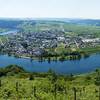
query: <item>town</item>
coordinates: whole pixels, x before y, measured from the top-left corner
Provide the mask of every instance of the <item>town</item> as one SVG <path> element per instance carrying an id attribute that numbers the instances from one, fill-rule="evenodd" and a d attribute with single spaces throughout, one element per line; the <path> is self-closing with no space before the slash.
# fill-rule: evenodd
<path id="1" fill-rule="evenodd" d="M 48 30 L 50 31 L 34 32 L 27 32 L 29 33 L 22 32 L 20 31 L 16 33 L 17 32 L 12 32 L 11 34 L 7 34 L 5 35 L 6 37 L 6 42 L 4 42 L 0 41 L 1 42 L 0 46 L 0 50 L 3 52 L 19 55 L 24 54 L 22 55 L 27 55 L 40 56 L 46 53 L 46 50 L 49 49 L 54 48 L 52 49 L 59 48 L 60 45 L 63 45 L 63 48 L 73 48 L 71 49 L 78 48 L 95 47 L 99 46 L 100 44 L 100 38 L 96 38 L 92 35 L 86 34 L 88 35 L 73 36 L 67 35 L 63 32 L 65 31 L 52 30 Z"/>

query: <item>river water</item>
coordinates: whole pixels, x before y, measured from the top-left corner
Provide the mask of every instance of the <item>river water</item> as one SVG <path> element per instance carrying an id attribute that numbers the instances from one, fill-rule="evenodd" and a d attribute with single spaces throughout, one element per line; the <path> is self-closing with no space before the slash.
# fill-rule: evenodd
<path id="1" fill-rule="evenodd" d="M 19 31 L 17 30 L 11 30 L 9 31 L 0 33 L 0 35 L 5 35 L 13 33 L 15 34 Z"/>
<path id="2" fill-rule="evenodd" d="M 5 55 L 0 55 L 0 67 L 4 67 L 11 64 L 15 64 L 23 67 L 26 71 L 33 72 L 46 72 L 50 69 L 54 70 L 56 73 L 63 74 L 69 74 L 71 73 L 76 74 L 87 73 L 93 71 L 98 68 L 100 68 L 100 54 L 96 54 L 92 55 L 87 58 L 82 58 L 79 60 L 68 60 L 63 62 L 59 61 L 54 62 L 56 61 L 47 62 L 49 61 L 39 62 L 38 60 L 34 60 L 22 58 L 16 58 L 11 56 Z"/>

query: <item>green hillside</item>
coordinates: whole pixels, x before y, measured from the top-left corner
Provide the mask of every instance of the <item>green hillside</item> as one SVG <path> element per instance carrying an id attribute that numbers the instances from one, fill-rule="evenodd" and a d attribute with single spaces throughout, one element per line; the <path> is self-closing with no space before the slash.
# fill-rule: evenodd
<path id="1" fill-rule="evenodd" d="M 22 68 L 15 65 L 11 65 L 7 67 L 2 69 L 1 67 L 0 72 L 0 100 L 99 100 L 99 91 L 100 93 L 98 86 L 100 85 L 96 84 L 100 82 L 100 71 L 98 70 L 92 73 L 83 75 L 64 75 L 66 76 L 61 75 L 57 75 L 51 70 L 50 70 L 46 73 L 31 73 L 25 72 Z"/>

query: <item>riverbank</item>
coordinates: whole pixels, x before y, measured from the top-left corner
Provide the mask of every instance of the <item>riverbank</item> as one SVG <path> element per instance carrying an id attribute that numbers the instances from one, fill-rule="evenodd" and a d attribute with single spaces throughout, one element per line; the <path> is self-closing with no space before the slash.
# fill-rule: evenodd
<path id="1" fill-rule="evenodd" d="M 18 58 L 22 58 L 34 60 L 45 61 L 45 60 L 52 61 L 58 61 L 73 60 L 80 60 L 82 58 L 86 58 L 94 54 L 99 53 L 100 53 L 100 47 L 97 47 L 93 48 L 85 48 L 77 49 L 79 48 L 75 49 L 76 50 L 72 52 L 72 50 L 69 54 L 68 52 L 70 51 L 64 52 L 64 54 L 58 55 L 57 56 L 55 51 L 55 55 L 49 54 L 48 56 L 48 54 L 44 56 L 44 55 L 39 56 L 35 56 L 26 54 L 8 54 L 9 56 L 13 56 Z"/>
<path id="2" fill-rule="evenodd" d="M 98 53 L 100 53 L 100 46 L 97 47 L 95 47 L 91 48 L 93 47 L 89 48 L 90 47 L 84 48 L 68 48 L 70 49 L 66 48 L 68 49 L 62 48 L 60 48 L 60 50 L 55 48 L 54 50 L 54 48 L 48 49 L 46 49 L 44 54 L 42 54 L 39 56 L 34 55 L 25 53 L 21 54 L 14 52 L 2 52 L 1 50 L 2 54 L 8 54 L 9 56 L 13 56 L 17 58 L 22 58 L 34 60 L 39 60 L 41 62 L 46 60 L 49 61 L 59 61 L 74 60 L 80 60 L 82 58 L 87 58 L 92 55 Z"/>

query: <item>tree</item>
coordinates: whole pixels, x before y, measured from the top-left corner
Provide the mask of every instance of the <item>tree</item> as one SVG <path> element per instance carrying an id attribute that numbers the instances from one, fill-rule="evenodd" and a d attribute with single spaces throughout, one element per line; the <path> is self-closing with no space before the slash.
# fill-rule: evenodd
<path id="1" fill-rule="evenodd" d="M 53 72 L 52 75 L 51 82 L 54 83 L 56 82 L 58 77 L 57 76 L 55 72 Z"/>
<path id="2" fill-rule="evenodd" d="M 29 80 L 34 80 L 34 77 L 32 73 L 31 75 L 30 73 Z"/>
<path id="3" fill-rule="evenodd" d="M 97 79 L 95 81 L 95 85 L 99 87 L 99 100 L 100 100 L 100 71 L 98 69 L 97 74 L 97 75 L 95 79 Z"/>
<path id="4" fill-rule="evenodd" d="M 73 87 L 74 96 L 74 100 L 77 100 L 76 95 L 77 91 L 75 87 Z"/>
<path id="5" fill-rule="evenodd" d="M 0 88 L 2 85 L 2 83 L 0 79 Z"/>
<path id="6" fill-rule="evenodd" d="M 16 81 L 16 90 L 18 94 L 19 85 L 18 81 L 17 83 Z"/>

